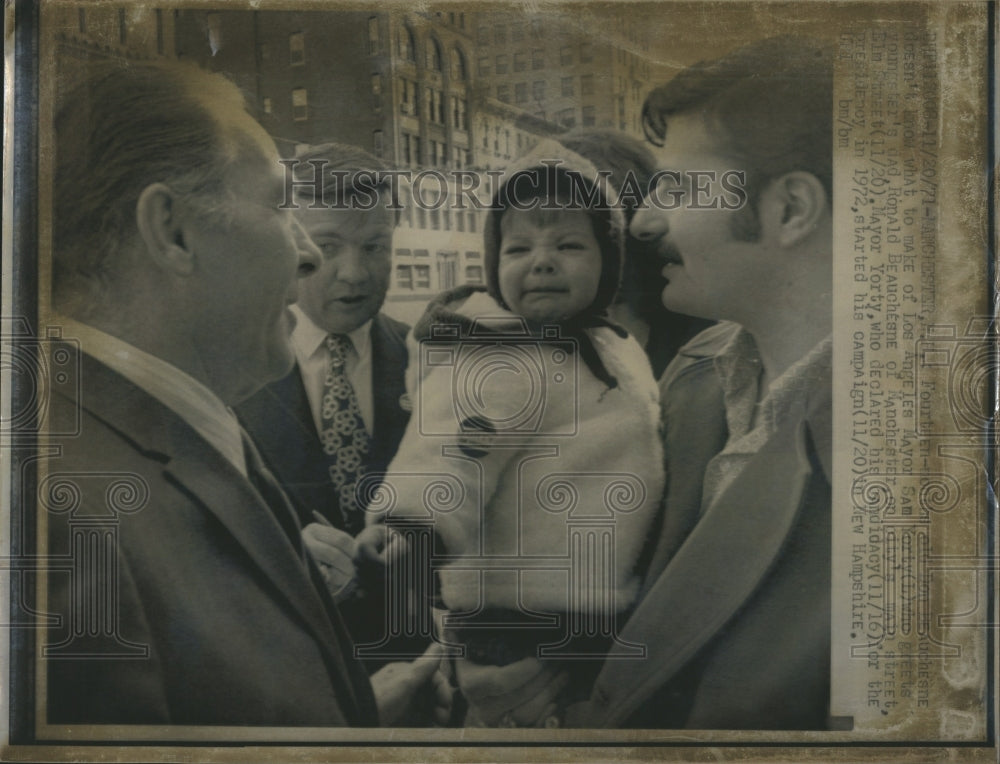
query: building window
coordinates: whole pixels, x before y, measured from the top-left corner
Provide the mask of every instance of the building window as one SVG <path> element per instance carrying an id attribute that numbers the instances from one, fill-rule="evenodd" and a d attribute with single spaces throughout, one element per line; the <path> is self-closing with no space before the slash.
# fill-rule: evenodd
<path id="1" fill-rule="evenodd" d="M 473 211 L 467 211 L 468 227 L 468 231 L 472 233 L 477 233 L 477 222 L 476 213 Z"/>
<path id="2" fill-rule="evenodd" d="M 533 49 L 532 54 L 532 68 L 535 70 L 543 69 L 545 65 L 545 57 L 543 49 Z"/>
<path id="3" fill-rule="evenodd" d="M 481 253 L 478 251 L 466 251 L 465 255 L 467 259 L 472 259 L 477 260 L 481 258 Z"/>
<path id="4" fill-rule="evenodd" d="M 567 108 L 558 112 L 557 116 L 557 120 L 559 124 L 569 128 L 575 127 L 576 122 L 575 109 L 571 108 Z"/>
<path id="5" fill-rule="evenodd" d="M 422 207 L 417 207 L 418 219 L 418 228 L 425 230 L 427 228 L 426 217 L 426 210 Z M 416 253 L 419 254 L 419 251 Z"/>
<path id="6" fill-rule="evenodd" d="M 521 72 L 525 70 L 527 65 L 526 54 L 524 51 L 519 51 L 514 53 L 514 59 L 513 68 L 514 72 Z"/>
<path id="7" fill-rule="evenodd" d="M 542 39 L 544 32 L 544 25 L 542 19 L 538 18 L 533 18 L 531 22 L 531 28 L 533 37 L 537 39 Z"/>
<path id="8" fill-rule="evenodd" d="M 222 46 L 221 14 L 217 13 L 209 13 L 206 17 L 206 23 L 208 35 L 209 46 L 213 56 Z"/>
<path id="9" fill-rule="evenodd" d="M 382 157 L 384 152 L 384 136 L 382 130 L 373 130 L 373 153 L 378 157 Z"/>
<path id="10" fill-rule="evenodd" d="M 488 26 L 480 26 L 477 30 L 477 34 L 476 38 L 479 45 L 485 45 L 489 44 L 490 31 Z"/>
<path id="11" fill-rule="evenodd" d="M 466 117 L 467 105 L 465 100 L 456 96 L 451 96 L 452 123 L 455 128 L 464 131 L 468 129 Z"/>
<path id="12" fill-rule="evenodd" d="M 507 103 L 511 103 L 510 94 L 510 88 L 508 84 L 497 85 L 497 98 L 501 101 Z"/>
<path id="13" fill-rule="evenodd" d="M 465 232 L 465 216 L 462 211 L 457 211 L 455 216 L 456 230 L 459 232 Z"/>
<path id="14" fill-rule="evenodd" d="M 429 257 L 429 251 L 425 249 L 414 249 L 414 257 Z"/>
<path id="15" fill-rule="evenodd" d="M 411 250 L 406 248 L 396 248 L 396 257 L 405 257 L 409 258 L 411 255 Z"/>
<path id="16" fill-rule="evenodd" d="M 508 56 L 505 54 L 500 54 L 496 56 L 496 69 L 495 67 L 496 74 L 506 74 L 508 70 Z"/>
<path id="17" fill-rule="evenodd" d="M 427 69 L 434 71 L 441 71 L 442 66 L 440 46 L 434 38 L 429 38 L 427 42 L 425 60 Z"/>
<path id="18" fill-rule="evenodd" d="M 415 45 L 412 30 L 404 24 L 399 31 L 399 43 L 398 45 L 400 58 L 407 61 L 415 62 Z"/>
<path id="19" fill-rule="evenodd" d="M 305 63 L 304 34 L 300 32 L 289 35 L 290 65 L 295 66 L 303 65 Z"/>
<path id="20" fill-rule="evenodd" d="M 263 110 L 263 114 L 272 114 L 273 105 L 271 97 L 264 97 L 262 102 Z"/>
<path id="21" fill-rule="evenodd" d="M 416 265 L 414 268 L 414 287 L 418 289 L 430 289 L 430 265 Z"/>
<path id="22" fill-rule="evenodd" d="M 434 209 L 429 211 L 430 220 L 430 224 L 431 230 L 440 230 L 440 213 L 438 209 Z"/>
<path id="23" fill-rule="evenodd" d="M 430 122 L 435 122 L 439 124 L 445 124 L 445 110 L 444 97 L 442 92 L 433 88 L 427 88 L 425 91 L 425 102 L 427 110 L 427 117 Z"/>
<path id="24" fill-rule="evenodd" d="M 573 62 L 573 54 L 571 46 L 563 46 L 560 50 L 560 64 L 565 66 L 566 65 L 571 65 Z"/>
<path id="25" fill-rule="evenodd" d="M 381 52 L 379 20 L 377 16 L 371 16 L 368 21 L 368 50 L 370 55 L 375 55 Z"/>
<path id="26" fill-rule="evenodd" d="M 478 64 L 477 71 L 479 76 L 486 76 L 490 74 L 490 56 L 481 56 L 478 60 Z"/>
<path id="27" fill-rule="evenodd" d="M 397 288 L 408 290 L 413 290 L 413 268 L 409 265 L 397 265 L 396 272 L 396 277 Z"/>
<path id="28" fill-rule="evenodd" d="M 308 119 L 308 97 L 306 88 L 297 88 L 292 91 L 292 112 L 294 121 L 304 121 Z"/>
<path id="29" fill-rule="evenodd" d="M 580 45 L 579 57 L 580 63 L 589 63 L 593 61 L 593 50 L 585 43 Z"/>
<path id="30" fill-rule="evenodd" d="M 543 102 L 546 97 L 546 81 L 536 81 L 533 84 L 532 93 L 534 101 Z"/>
<path id="31" fill-rule="evenodd" d="M 574 96 L 574 77 L 563 77 L 561 80 L 561 95 L 565 97 L 570 97 Z"/>
<path id="32" fill-rule="evenodd" d="M 401 97 L 400 110 L 401 114 L 408 115 L 416 115 L 418 112 L 418 102 L 416 98 L 416 84 L 405 78 L 401 78 L 400 83 L 400 93 Z"/>
<path id="33" fill-rule="evenodd" d="M 512 42 L 519 42 L 523 40 L 524 36 L 524 24 L 516 22 L 511 24 L 511 38 Z"/>
<path id="34" fill-rule="evenodd" d="M 515 102 L 519 104 L 526 103 L 528 99 L 528 88 L 527 83 L 522 82 L 520 83 L 516 83 L 515 88 Z"/>
<path id="35" fill-rule="evenodd" d="M 501 45 L 506 43 L 506 28 L 501 24 L 497 24 L 494 28 L 494 40 L 495 44 Z"/>
<path id="36" fill-rule="evenodd" d="M 371 84 L 373 99 L 373 106 L 376 111 L 382 108 L 382 79 L 380 74 L 375 73 L 371 75 Z"/>
<path id="37" fill-rule="evenodd" d="M 446 209 L 443 212 L 443 228 L 446 232 L 451 230 L 451 215 L 450 210 Z"/>
<path id="38" fill-rule="evenodd" d="M 596 111 L 594 106 L 584 106 L 582 110 L 582 115 L 583 119 L 582 123 L 584 127 L 593 127 L 596 123 Z"/>
<path id="39" fill-rule="evenodd" d="M 476 285 L 483 284 L 483 270 L 482 266 L 466 266 L 465 271 L 465 279 L 466 283 Z"/>
<path id="40" fill-rule="evenodd" d="M 466 77 L 466 69 L 465 58 L 462 52 L 456 48 L 451 51 L 451 78 L 456 81 L 465 81 Z"/>
<path id="41" fill-rule="evenodd" d="M 586 74 L 581 76 L 581 95 L 587 96 L 594 94 L 594 74 Z"/>

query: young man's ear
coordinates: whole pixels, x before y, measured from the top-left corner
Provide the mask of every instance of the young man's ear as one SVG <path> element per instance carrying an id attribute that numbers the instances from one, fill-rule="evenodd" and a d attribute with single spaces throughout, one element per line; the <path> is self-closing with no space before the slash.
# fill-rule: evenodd
<path id="1" fill-rule="evenodd" d="M 179 198 L 172 189 L 162 183 L 153 183 L 142 190 L 136 206 L 136 221 L 139 234 L 151 259 L 163 269 L 175 274 L 184 276 L 192 274 L 194 268 L 194 256 L 187 244 L 180 212 Z"/>
<path id="2" fill-rule="evenodd" d="M 767 199 L 761 212 L 766 213 L 769 219 L 763 224 L 774 233 L 777 243 L 783 247 L 794 246 L 813 233 L 822 222 L 830 213 L 830 201 L 825 188 L 820 180 L 813 174 L 805 171 L 793 171 L 774 180 L 767 189 Z"/>

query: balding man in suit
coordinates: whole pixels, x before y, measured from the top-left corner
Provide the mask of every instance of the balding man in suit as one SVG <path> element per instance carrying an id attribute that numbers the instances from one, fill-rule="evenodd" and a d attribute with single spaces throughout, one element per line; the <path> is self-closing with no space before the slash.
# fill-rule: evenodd
<path id="1" fill-rule="evenodd" d="M 56 125 L 53 298 L 64 337 L 78 339 L 82 349 L 80 389 L 55 389 L 48 414 L 51 433 L 74 432 L 73 436 L 50 438 L 59 455 L 48 461 L 48 486 L 75 485 L 77 500 L 70 509 L 43 495 L 49 556 L 81 559 L 80 535 L 88 522 L 121 508 L 109 546 L 97 549 L 103 563 L 48 571 L 47 611 L 62 618 L 45 636 L 40 667 L 48 682 L 43 722 L 50 724 L 188 724 L 290 726 L 367 726 L 398 721 L 417 688 L 428 683 L 446 695 L 434 658 L 396 667 L 391 680 L 373 684 L 352 656 L 352 643 L 303 540 L 295 512 L 230 408 L 288 372 L 294 361 L 288 338 L 299 281 L 319 268 L 320 252 L 284 204 L 286 179 L 272 140 L 247 113 L 239 90 L 224 78 L 182 65 L 100 63 L 60 104 Z M 136 503 L 124 508 L 113 491 L 93 490 L 94 480 L 117 475 L 134 488 Z M 106 608 L 98 625 L 91 607 Z"/>

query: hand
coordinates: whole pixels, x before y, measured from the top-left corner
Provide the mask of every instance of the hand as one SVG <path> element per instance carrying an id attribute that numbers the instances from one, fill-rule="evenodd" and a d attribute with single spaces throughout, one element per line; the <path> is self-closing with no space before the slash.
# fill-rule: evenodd
<path id="1" fill-rule="evenodd" d="M 356 554 L 356 540 L 345 532 L 331 526 L 312 523 L 305 527 L 302 534 L 305 545 L 319 566 L 331 595 L 335 602 L 341 602 L 354 594 L 359 586 L 354 561 Z"/>
<path id="2" fill-rule="evenodd" d="M 391 663 L 376 671 L 370 678 L 376 699 L 381 725 L 385 727 L 446 725 L 450 718 L 453 696 L 453 690 L 444 674 L 440 670 L 442 647 L 433 642 L 424 655 L 409 663 L 403 662 Z"/>
<path id="3" fill-rule="evenodd" d="M 559 672 L 532 656 L 505 666 L 484 665 L 461 659 L 455 662 L 458 685 L 469 703 L 466 726 L 483 726 L 536 727 L 558 725 L 558 709 L 557 698 L 570 679 L 564 670 Z"/>
<path id="4" fill-rule="evenodd" d="M 384 523 L 377 523 L 367 527 L 356 536 L 357 548 L 355 561 L 360 565 L 375 564 L 384 568 L 388 566 L 390 560 L 398 560 L 408 548 L 405 539 L 398 531 L 388 528 Z"/>

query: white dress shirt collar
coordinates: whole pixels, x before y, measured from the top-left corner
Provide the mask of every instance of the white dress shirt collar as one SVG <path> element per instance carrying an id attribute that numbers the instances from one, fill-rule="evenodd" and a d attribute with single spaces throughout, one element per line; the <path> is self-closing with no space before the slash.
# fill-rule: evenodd
<path id="1" fill-rule="evenodd" d="M 296 324 L 291 335 L 291 341 L 297 357 L 301 362 L 311 358 L 321 349 L 329 332 L 318 326 L 295 304 L 290 308 L 296 319 Z M 363 324 L 347 334 L 351 341 L 354 350 L 360 358 L 367 358 L 370 352 L 372 318 Z"/>
<path id="2" fill-rule="evenodd" d="M 328 332 L 314 323 L 296 304 L 290 307 L 297 320 L 291 336 L 291 342 L 296 358 L 317 433 L 322 431 L 322 398 L 329 357 L 325 342 Z M 370 435 L 374 433 L 373 352 L 371 335 L 373 319 L 369 320 L 348 334 L 354 350 L 346 355 L 344 370 L 353 388 L 361 414 Z"/>

